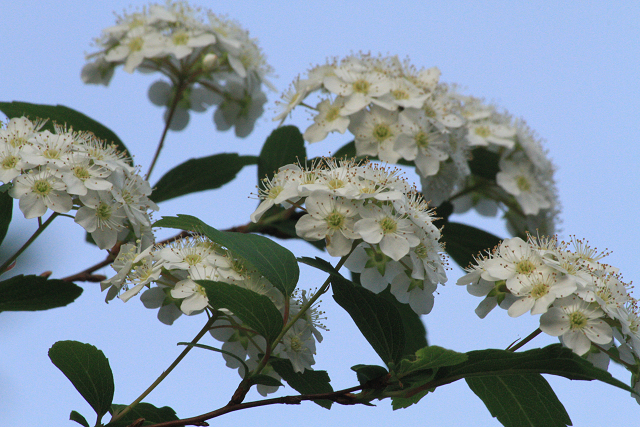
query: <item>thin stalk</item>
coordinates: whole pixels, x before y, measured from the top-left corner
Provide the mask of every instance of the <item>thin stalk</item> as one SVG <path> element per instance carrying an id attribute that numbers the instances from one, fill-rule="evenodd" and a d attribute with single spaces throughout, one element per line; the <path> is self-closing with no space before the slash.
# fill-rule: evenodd
<path id="1" fill-rule="evenodd" d="M 9 266 L 27 249 L 30 245 L 47 227 L 59 214 L 57 212 L 53 212 L 47 220 L 43 224 L 41 221 L 41 217 L 39 217 L 39 226 L 37 230 L 33 234 L 14 255 L 9 258 L 0 268 L 0 274 L 4 273 Z"/>
<path id="2" fill-rule="evenodd" d="M 134 401 L 111 419 L 110 424 L 121 418 L 138 404 L 158 386 L 171 372 L 189 352 L 194 346 L 187 346 L 167 369 Z M 210 317 L 200 332 L 193 339 L 190 344 L 195 344 L 206 334 L 210 327 L 218 317 L 214 315 L 215 316 Z"/>
<path id="3" fill-rule="evenodd" d="M 508 351 L 514 352 L 522 347 L 542 332 L 539 328 L 534 331 L 528 336 L 517 344 L 506 349 Z"/>
<path id="4" fill-rule="evenodd" d="M 149 179 L 150 175 L 154 168 L 160 153 L 163 147 L 166 136 L 171 122 L 180 100 L 183 92 L 186 87 L 185 82 L 178 82 L 177 89 L 171 104 L 168 116 L 157 148 L 145 178 L 147 180 Z"/>

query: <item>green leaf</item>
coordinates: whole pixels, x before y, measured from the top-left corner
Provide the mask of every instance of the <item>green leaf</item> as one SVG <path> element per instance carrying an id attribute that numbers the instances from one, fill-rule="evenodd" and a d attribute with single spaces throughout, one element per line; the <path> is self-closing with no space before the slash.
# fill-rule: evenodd
<path id="1" fill-rule="evenodd" d="M 78 423 L 85 427 L 90 427 L 89 423 L 86 420 L 81 414 L 76 411 L 71 411 L 69 419 Z"/>
<path id="2" fill-rule="evenodd" d="M 412 405 L 417 403 L 425 396 L 431 391 L 429 390 L 424 390 L 410 397 L 396 397 L 392 398 L 392 406 L 393 410 L 402 409 L 406 408 Z"/>
<path id="3" fill-rule="evenodd" d="M 276 222 L 272 222 L 267 225 L 258 222 L 259 229 L 256 232 L 269 235 L 283 239 L 299 239 L 315 247 L 320 250 L 325 251 L 326 243 L 324 239 L 312 241 L 305 240 L 298 236 L 295 227 L 297 221 L 306 213 L 302 212 L 295 212 L 294 214 L 283 220 Z M 262 218 L 267 218 L 271 214 L 269 210 Z M 279 206 L 273 206 L 272 209 L 284 210 Z"/>
<path id="4" fill-rule="evenodd" d="M 460 267 L 466 267 L 470 264 L 475 263 L 473 256 L 499 245 L 502 239 L 490 233 L 468 225 L 454 222 L 447 222 L 442 232 L 442 240 L 445 244 L 445 248 L 447 252 Z"/>
<path id="5" fill-rule="evenodd" d="M 498 375 L 517 375 L 534 373 L 555 375 L 574 380 L 598 380 L 630 392 L 633 390 L 627 385 L 616 379 L 609 373 L 596 367 L 592 364 L 559 344 L 554 344 L 541 349 L 535 349 L 522 352 L 514 352 L 492 349 L 467 352 L 469 359 L 465 362 L 454 366 L 441 368 L 436 375 L 436 380 L 450 380 L 454 381 L 461 378 L 468 378 L 477 376 Z"/>
<path id="6" fill-rule="evenodd" d="M 27 116 L 32 120 L 37 118 L 46 119 L 50 119 L 42 129 L 54 130 L 53 121 L 61 125 L 66 124 L 71 127 L 76 131 L 90 131 L 98 138 L 104 140 L 109 144 L 113 143 L 117 146 L 118 150 L 126 154 L 131 165 L 133 165 L 130 154 L 124 144 L 113 131 L 95 120 L 78 111 L 62 105 L 54 105 L 35 104 L 15 101 L 13 102 L 0 102 L 0 109 L 7 117 L 12 118 Z"/>
<path id="7" fill-rule="evenodd" d="M 429 369 L 433 370 L 447 366 L 454 366 L 464 362 L 468 359 L 467 354 L 454 351 L 437 346 L 430 346 L 419 349 L 415 354 L 415 358 L 412 360 L 405 359 L 401 361 L 396 372 L 399 378 L 411 373 Z"/>
<path id="8" fill-rule="evenodd" d="M 291 295 L 296 286 L 299 276 L 299 268 L 294 255 L 290 251 L 269 239 L 258 235 L 219 231 L 209 226 L 197 218 L 187 215 L 179 215 L 175 217 L 164 217 L 152 226 L 194 231 L 203 234 L 211 240 L 227 248 L 235 255 L 241 257 L 256 269 L 287 297 Z"/>
<path id="9" fill-rule="evenodd" d="M 168 172 L 155 184 L 153 192 L 150 197 L 156 203 L 193 193 L 218 188 L 234 179 L 239 171 L 246 165 L 256 164 L 258 159 L 256 156 L 240 156 L 235 153 L 223 153 L 202 158 L 191 159 L 175 167 Z"/>
<path id="10" fill-rule="evenodd" d="M 290 386 L 301 394 L 311 394 L 330 393 L 334 391 L 330 383 L 330 379 L 326 371 L 319 371 L 308 369 L 301 373 L 294 371 L 291 363 L 289 360 L 272 357 L 268 361 L 274 369 Z M 324 408 L 330 409 L 333 401 L 323 399 L 313 401 Z"/>
<path id="11" fill-rule="evenodd" d="M 341 276 L 333 275 L 331 279 L 334 300 L 348 312 L 358 328 L 385 364 L 389 365 L 400 360 L 404 354 L 405 338 L 405 332 L 400 315 L 393 304 L 376 294 L 364 288 L 356 286 L 351 282 Z"/>
<path id="12" fill-rule="evenodd" d="M 0 312 L 5 311 L 30 311 L 47 310 L 53 308 L 65 306 L 72 302 L 82 294 L 83 289 L 73 283 L 55 279 L 48 280 L 44 277 L 32 275 L 19 275 L 0 282 Z"/>
<path id="13" fill-rule="evenodd" d="M 387 369 L 381 366 L 375 365 L 369 365 L 359 364 L 351 367 L 351 370 L 355 371 L 357 375 L 357 379 L 360 384 L 364 386 L 366 384 L 370 382 L 378 379 L 387 375 L 388 373 Z"/>
<path id="14" fill-rule="evenodd" d="M 6 235 L 12 218 L 13 198 L 9 196 L 8 192 L 0 192 L 0 245 L 4 239 Z"/>
<path id="15" fill-rule="evenodd" d="M 470 169 L 473 174 L 490 180 L 495 181 L 497 173 L 500 171 L 499 164 L 500 156 L 498 153 L 492 152 L 482 147 L 477 147 L 471 151 L 470 155 L 471 157 L 469 164 Z"/>
<path id="16" fill-rule="evenodd" d="M 399 302 L 396 297 L 392 295 L 389 288 L 377 294 L 388 301 L 397 309 L 402 321 L 403 328 L 405 336 L 405 343 L 403 352 L 403 356 L 413 356 L 416 351 L 424 347 L 428 346 L 426 329 L 419 315 L 413 311 L 409 305 Z M 359 279 L 360 275 L 356 273 L 352 273 L 352 282 L 360 287 Z"/>
<path id="17" fill-rule="evenodd" d="M 225 308 L 231 311 L 251 328 L 271 342 L 278 336 L 283 327 L 282 315 L 271 300 L 267 296 L 259 294 L 250 290 L 226 283 L 203 280 L 197 280 L 196 282 L 205 288 L 210 305 L 217 309 Z"/>
<path id="18" fill-rule="evenodd" d="M 99 419 L 110 409 L 114 393 L 114 382 L 112 372 L 108 360 L 101 351 L 92 345 L 73 341 L 58 341 L 50 348 L 48 354 L 53 364 L 61 370 L 82 396 L 91 406 L 97 414 Z"/>
<path id="19" fill-rule="evenodd" d="M 260 374 L 259 375 L 255 375 L 251 377 L 251 380 L 252 384 L 258 384 L 267 386 L 278 387 L 283 386 L 283 384 L 278 380 L 268 375 Z"/>
<path id="20" fill-rule="evenodd" d="M 258 179 L 259 183 L 266 176 L 271 178 L 276 171 L 281 167 L 293 163 L 304 162 L 306 158 L 306 151 L 303 137 L 297 127 L 289 125 L 281 127 L 273 131 L 266 141 L 261 150 L 258 160 Z"/>
<path id="21" fill-rule="evenodd" d="M 520 375 L 496 376 L 482 376 L 465 379 L 467 383 L 473 392 L 482 400 L 493 417 L 497 418 L 505 427 L 565 427 L 572 424 L 570 418 L 565 409 L 546 380 L 539 374 L 524 374 Z"/>
<path id="22" fill-rule="evenodd" d="M 319 270 L 327 273 L 331 275 L 342 276 L 340 272 L 337 270 L 327 261 L 319 257 L 312 258 L 308 257 L 298 257 L 297 259 L 300 263 L 308 265 L 313 267 Z"/>
<path id="23" fill-rule="evenodd" d="M 178 420 L 176 413 L 172 408 L 166 406 L 158 408 L 151 404 L 143 402 L 139 403 L 116 422 L 107 424 L 108 427 L 124 427 L 128 426 L 135 421 L 143 417 L 145 420 L 142 426 L 151 425 L 159 423 Z M 110 413 L 112 414 L 119 412 L 125 409 L 127 405 L 114 404 L 111 406 Z"/>

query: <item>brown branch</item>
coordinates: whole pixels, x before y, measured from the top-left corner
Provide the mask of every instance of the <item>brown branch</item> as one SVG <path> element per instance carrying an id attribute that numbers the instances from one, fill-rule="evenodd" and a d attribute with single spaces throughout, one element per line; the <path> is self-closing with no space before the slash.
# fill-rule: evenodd
<path id="1" fill-rule="evenodd" d="M 363 386 L 355 386 L 350 388 L 334 392 L 305 395 L 291 396 L 287 396 L 250 402 L 235 404 L 231 402 L 227 405 L 214 411 L 194 417 L 178 420 L 170 421 L 152 425 L 152 427 L 172 427 L 189 425 L 200 426 L 204 426 L 209 425 L 204 421 L 235 411 L 250 408 L 278 404 L 296 405 L 301 403 L 302 401 L 323 399 L 330 400 L 339 404 L 350 405 L 359 403 L 352 392 L 361 390 Z"/>

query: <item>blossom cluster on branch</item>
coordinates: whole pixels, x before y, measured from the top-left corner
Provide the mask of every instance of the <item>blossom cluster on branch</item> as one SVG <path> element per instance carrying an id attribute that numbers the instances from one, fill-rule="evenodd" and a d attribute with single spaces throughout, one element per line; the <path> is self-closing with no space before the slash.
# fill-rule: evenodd
<path id="1" fill-rule="evenodd" d="M 519 238 L 506 239 L 498 248 L 477 259 L 477 263 L 468 268 L 468 273 L 457 281 L 457 285 L 466 285 L 470 294 L 485 297 L 475 312 L 483 318 L 497 305 L 508 310 L 509 317 L 517 317 L 527 312 L 540 315 L 540 329 L 547 334 L 560 337 L 562 343 L 579 355 L 601 352 L 605 369 L 609 359 L 604 352 L 614 348 L 614 337 L 618 342 L 616 351 L 622 360 L 636 366 L 640 361 L 640 319 L 637 300 L 630 294 L 631 285 L 623 282 L 618 269 L 601 261 L 608 254 L 591 247 L 584 241 L 573 238 L 570 243 L 560 242 L 555 238 L 537 238 L 530 236 L 527 242 Z"/>
<path id="2" fill-rule="evenodd" d="M 182 314 L 195 315 L 202 313 L 208 308 L 217 318 L 211 329 L 212 336 L 223 342 L 222 349 L 228 366 L 239 369 L 240 376 L 245 376 L 244 365 L 253 370 L 266 351 L 267 342 L 258 334 L 227 309 L 216 310 L 211 307 L 205 289 L 195 281 L 207 280 L 231 284 L 268 297 L 280 311 L 284 319 L 293 319 L 308 300 L 306 291 L 295 292 L 285 305 L 285 296 L 254 268 L 241 258 L 236 256 L 232 252 L 200 235 L 196 235 L 174 241 L 165 245 L 155 245 L 144 248 L 139 244 L 124 244 L 112 266 L 117 271 L 113 277 L 102 282 L 102 290 L 108 290 L 106 300 L 111 300 L 117 296 L 125 302 L 146 288 L 140 299 L 146 307 L 152 309 L 159 308 L 158 319 L 169 326 Z M 322 336 L 318 329 L 324 329 L 321 320 L 322 312 L 312 305 L 289 329 L 270 354 L 290 361 L 295 372 L 302 372 L 314 365 L 315 341 L 322 342 Z M 277 386 L 258 385 L 258 390 L 264 395 L 278 390 Z M 280 376 L 268 365 L 263 372 L 279 380 Z"/>
<path id="3" fill-rule="evenodd" d="M 98 51 L 87 56 L 88 63 L 83 68 L 81 76 L 85 83 L 108 85 L 116 67 L 123 64 L 125 71 L 131 73 L 136 69 L 144 73 L 159 72 L 168 78 L 169 82 L 162 80 L 156 82 L 150 87 L 149 98 L 156 105 L 169 107 L 165 114 L 165 122 L 171 113 L 170 129 L 182 130 L 189 122 L 189 110 L 204 112 L 211 105 L 217 105 L 213 120 L 219 130 L 226 130 L 234 126 L 236 135 L 244 138 L 252 131 L 256 120 L 263 112 L 263 106 L 267 100 L 262 88 L 262 83 L 273 89 L 266 77 L 272 72 L 255 40 L 236 22 L 199 8 L 193 8 L 184 2 L 168 1 L 165 5 L 153 4 L 136 12 L 125 13 L 118 17 L 115 25 L 104 30 L 101 37 L 94 40 Z"/>
<path id="4" fill-rule="evenodd" d="M 445 260 L 440 242 L 440 231 L 434 224 L 431 210 L 422 196 L 401 177 L 398 169 L 390 169 L 370 163 L 358 163 L 353 161 L 325 158 L 306 167 L 294 164 L 281 167 L 274 177 L 264 179 L 258 196 L 263 200 L 251 217 L 252 222 L 258 222 L 263 214 L 274 205 L 296 206 L 307 211 L 295 225 L 297 236 L 310 241 L 326 239 L 326 248 L 330 255 L 338 257 L 349 256 L 345 264 L 352 272 L 361 273 L 362 286 L 378 294 L 391 284 L 391 291 L 400 302 L 409 304 L 417 314 L 428 314 L 433 306 L 433 293 L 439 283 L 444 284 L 447 280 L 444 270 Z"/>
<path id="5" fill-rule="evenodd" d="M 455 87 L 439 82 L 440 72 L 437 68 L 419 69 L 395 56 L 387 57 L 357 54 L 314 67 L 308 71 L 306 79 L 298 78 L 280 100 L 281 112 L 273 119 L 282 121 L 297 105 L 304 105 L 312 111 L 314 123 L 303 133 L 309 143 L 324 140 L 330 132 L 349 132 L 354 136 L 356 156 L 374 156 L 387 163 L 409 162 L 414 164 L 421 179 L 422 191 L 435 207 L 448 200 L 453 203 L 456 212 L 463 212 L 473 207 L 482 215 L 495 216 L 502 207 L 512 232 L 523 234 L 526 229 L 539 229 L 545 233 L 553 233 L 555 217 L 559 209 L 553 176 L 554 168 L 533 131 L 521 120 L 515 120 L 507 113 L 474 97 L 462 95 Z M 472 162 L 479 148 L 485 150 L 496 163 L 497 171 L 476 171 Z M 317 94 L 318 104 L 307 105 L 307 98 L 313 93 Z"/>
<path id="6" fill-rule="evenodd" d="M 113 145 L 109 145 L 88 132 L 77 132 L 55 124 L 54 131 L 42 130 L 45 121 L 31 121 L 25 117 L 11 119 L 0 131 L 0 181 L 11 186 L 8 192 L 10 196 L 19 200 L 19 206 L 26 219 L 41 217 L 50 209 L 62 215 L 76 209 L 75 221 L 86 230 L 101 249 L 111 249 L 118 240 L 124 241 L 131 230 L 138 236 L 150 242 L 151 235 L 149 210 L 158 210 L 158 206 L 147 197 L 152 193 L 149 183 L 139 176 L 137 169 L 130 164 L 130 160 Z"/>

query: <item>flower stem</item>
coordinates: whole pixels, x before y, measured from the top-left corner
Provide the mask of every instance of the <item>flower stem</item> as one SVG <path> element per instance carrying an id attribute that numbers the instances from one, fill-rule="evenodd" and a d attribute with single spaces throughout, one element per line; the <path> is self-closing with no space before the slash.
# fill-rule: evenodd
<path id="1" fill-rule="evenodd" d="M 43 223 L 41 223 L 41 217 L 39 217 L 39 226 L 37 230 L 33 234 L 14 255 L 9 258 L 5 263 L 0 266 L 0 274 L 4 273 L 8 268 L 30 245 L 47 227 L 59 214 L 57 212 L 53 212 L 47 220 Z"/>
<path id="2" fill-rule="evenodd" d="M 528 336 L 517 344 L 512 346 L 510 346 L 505 350 L 509 351 L 514 352 L 522 347 L 542 332 L 539 328 L 534 331 Z"/>
<path id="3" fill-rule="evenodd" d="M 160 384 L 180 362 L 194 346 L 187 346 L 169 367 L 135 400 L 120 412 L 115 415 L 110 421 L 111 424 L 121 418 L 138 404 Z M 215 315 L 210 317 L 202 329 L 193 339 L 190 344 L 196 344 L 206 333 L 218 317 Z"/>
<path id="4" fill-rule="evenodd" d="M 169 112 L 160 140 L 153 158 L 148 171 L 145 177 L 145 181 L 149 179 L 150 175 L 154 168 L 160 153 L 163 147 L 166 136 L 171 122 L 179 102 L 186 87 L 186 83 L 184 81 L 180 81 L 177 85 L 177 89 L 173 99 L 170 106 Z"/>

